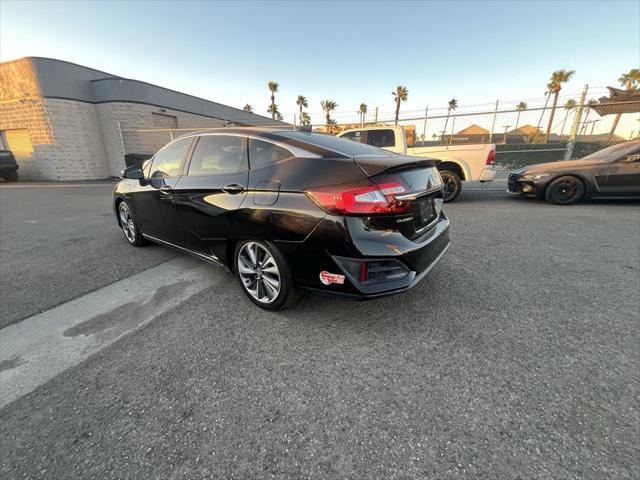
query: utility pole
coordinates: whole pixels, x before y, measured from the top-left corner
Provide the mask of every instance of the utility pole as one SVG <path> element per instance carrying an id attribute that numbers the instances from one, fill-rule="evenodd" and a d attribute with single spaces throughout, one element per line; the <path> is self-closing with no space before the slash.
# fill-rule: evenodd
<path id="1" fill-rule="evenodd" d="M 296 126 L 296 113 L 294 113 L 293 116 L 293 123 L 295 129 Z"/>
<path id="2" fill-rule="evenodd" d="M 492 124 L 490 133 L 489 142 L 490 143 L 492 143 L 493 135 L 497 114 L 499 104 L 499 100 L 496 100 Z"/>
<path id="3" fill-rule="evenodd" d="M 375 124 L 377 127 L 378 117 L 378 107 L 376 107 L 375 110 Z"/>
<path id="4" fill-rule="evenodd" d="M 449 144 L 451 145 L 452 143 L 454 131 L 455 122 L 456 118 L 456 116 L 453 116 L 452 125 L 451 136 L 450 134 Z"/>
<path id="5" fill-rule="evenodd" d="M 501 126 L 505 129 L 504 133 L 503 142 L 505 145 L 507 142 L 507 130 L 512 126 L 510 125 L 503 125 L 505 126 Z"/>
<path id="6" fill-rule="evenodd" d="M 570 160 L 572 156 L 576 136 L 581 122 L 582 112 L 585 105 L 585 102 L 589 87 L 587 83 L 584 87 L 579 103 L 577 107 L 572 126 L 565 154 L 565 160 Z"/>
<path id="7" fill-rule="evenodd" d="M 423 132 L 422 136 L 423 140 L 426 139 L 426 129 L 427 123 L 428 109 L 428 105 L 425 109 L 425 117 L 424 121 Z"/>

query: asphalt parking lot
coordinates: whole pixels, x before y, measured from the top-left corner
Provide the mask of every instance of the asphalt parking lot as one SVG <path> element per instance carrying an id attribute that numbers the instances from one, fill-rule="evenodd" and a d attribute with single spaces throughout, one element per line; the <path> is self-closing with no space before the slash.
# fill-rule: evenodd
<path id="1" fill-rule="evenodd" d="M 114 284 L 123 285 L 121 305 L 83 302 L 104 316 L 65 330 L 71 345 L 119 330 L 66 367 L 0 408 L 0 477 L 5 478 L 351 478 L 640 479 L 639 361 L 640 357 L 640 211 L 638 201 L 597 201 L 570 207 L 555 207 L 526 198 L 511 198 L 500 190 L 467 191 L 445 209 L 451 220 L 452 247 L 436 269 L 417 288 L 398 296 L 358 304 L 305 296 L 292 309 L 275 313 L 261 311 L 245 298 L 232 276 L 208 266 L 203 287 L 178 285 L 180 292 L 149 286 L 151 298 L 163 306 L 156 317 L 128 297 L 153 279 L 154 268 L 197 268 L 182 256 L 157 245 L 135 250 L 126 244 L 115 224 L 110 208 L 111 184 L 68 185 L 0 185 L 0 311 L 0 353 L 11 348 L 6 339 L 37 316 L 46 330 L 47 311 L 73 303 L 74 299 L 96 299 Z M 8 375 L 24 364 L 3 357 L 0 373 Z M 132 317 L 146 316 L 143 323 L 121 326 Z"/>

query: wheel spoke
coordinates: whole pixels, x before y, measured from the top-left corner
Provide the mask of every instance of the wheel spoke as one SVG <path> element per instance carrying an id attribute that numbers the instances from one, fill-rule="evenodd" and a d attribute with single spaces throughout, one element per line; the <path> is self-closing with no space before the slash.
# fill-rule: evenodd
<path id="1" fill-rule="evenodd" d="M 271 303 L 277 298 L 280 292 L 280 273 L 276 261 L 267 249 L 257 242 L 247 242 L 241 247 L 236 261 L 238 274 L 245 289 L 254 299 L 261 303 Z"/>

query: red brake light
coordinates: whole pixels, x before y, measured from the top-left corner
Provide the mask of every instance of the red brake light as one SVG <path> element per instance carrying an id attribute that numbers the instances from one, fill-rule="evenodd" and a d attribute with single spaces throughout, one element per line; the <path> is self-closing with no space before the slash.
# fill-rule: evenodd
<path id="1" fill-rule="evenodd" d="M 486 165 L 493 165 L 494 163 L 495 158 L 496 154 L 496 150 L 494 149 L 492 149 L 488 154 L 485 164 Z"/>
<path id="2" fill-rule="evenodd" d="M 400 202 L 395 199 L 395 195 L 407 193 L 406 187 L 399 182 L 387 182 L 377 185 L 368 181 L 365 183 L 346 185 L 331 186 L 307 191 L 308 195 L 322 208 L 332 213 L 345 214 L 357 214 L 368 215 L 398 213 L 408 211 L 408 202 Z"/>

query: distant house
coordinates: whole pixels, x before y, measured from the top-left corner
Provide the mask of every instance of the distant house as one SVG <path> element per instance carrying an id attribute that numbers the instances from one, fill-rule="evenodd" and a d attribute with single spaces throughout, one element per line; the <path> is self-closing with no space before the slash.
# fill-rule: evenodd
<path id="1" fill-rule="evenodd" d="M 542 135 L 543 133 L 540 129 L 529 124 L 527 124 L 522 126 L 517 129 L 512 130 L 508 132 L 508 135 Z"/>
<path id="2" fill-rule="evenodd" d="M 455 135 L 489 135 L 490 131 L 476 124 L 472 124 L 472 125 L 456 133 Z"/>

